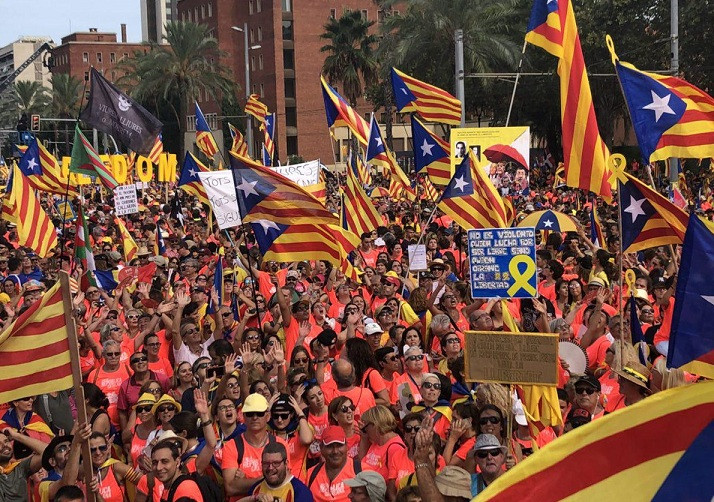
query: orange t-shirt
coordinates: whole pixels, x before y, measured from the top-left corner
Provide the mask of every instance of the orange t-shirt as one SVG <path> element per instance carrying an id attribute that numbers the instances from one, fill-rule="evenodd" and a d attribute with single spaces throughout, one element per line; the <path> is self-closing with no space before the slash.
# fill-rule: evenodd
<path id="1" fill-rule="evenodd" d="M 127 380 L 130 376 L 125 366 L 121 364 L 116 371 L 110 373 L 105 371 L 102 364 L 98 369 L 92 371 L 88 376 L 87 381 L 96 384 L 106 395 L 109 402 L 107 412 L 113 425 L 119 426 L 119 415 L 117 407 L 118 396 L 121 385 L 123 381 Z"/>
<path id="2" fill-rule="evenodd" d="M 173 500 L 178 500 L 184 497 L 188 500 L 195 502 L 203 502 L 203 498 L 200 490 L 197 484 L 192 480 L 188 479 L 181 482 L 174 493 Z M 161 497 L 161 501 L 166 501 L 171 490 L 164 490 Z"/>
<path id="3" fill-rule="evenodd" d="M 322 388 L 325 398 L 327 404 L 337 397 L 341 396 L 345 396 L 349 398 L 355 406 L 355 418 L 357 418 L 367 410 L 375 406 L 376 404 L 372 391 L 366 388 L 360 387 L 355 387 L 348 391 L 342 391 L 338 390 L 334 380 L 330 380 L 323 385 Z"/>
<path id="4" fill-rule="evenodd" d="M 324 464 L 321 463 L 315 466 L 308 471 L 308 479 L 310 479 L 314 470 L 320 469 L 309 487 L 315 502 L 348 502 L 349 498 L 350 488 L 345 485 L 343 481 L 354 478 L 356 473 L 354 463 L 351 458 L 347 458 L 345 465 L 338 475 L 332 481 L 328 478 Z"/>
<path id="5" fill-rule="evenodd" d="M 370 470 L 378 472 L 386 480 L 397 479 L 399 468 L 399 457 L 397 452 L 407 449 L 403 441 L 400 436 L 395 436 L 382 445 L 372 444 L 365 455 L 362 459 L 362 466 L 363 470 Z"/>
<path id="6" fill-rule="evenodd" d="M 241 434 L 232 440 L 224 443 L 222 451 L 222 468 L 224 472 L 228 469 L 238 469 L 242 471 L 246 478 L 254 479 L 258 479 L 262 477 L 262 453 L 265 446 L 257 448 L 253 446 L 243 438 Z M 238 452 L 236 444 L 236 440 L 243 440 L 244 450 L 242 461 L 238 463 Z M 288 451 L 290 446 L 284 439 L 273 436 L 276 441 L 283 444 Z M 287 457 L 287 468 L 291 470 L 290 456 Z"/>

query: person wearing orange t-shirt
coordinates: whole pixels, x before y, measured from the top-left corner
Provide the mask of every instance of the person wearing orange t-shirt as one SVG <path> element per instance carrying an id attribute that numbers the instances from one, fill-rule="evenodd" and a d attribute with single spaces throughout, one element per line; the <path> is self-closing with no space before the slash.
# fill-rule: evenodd
<path id="1" fill-rule="evenodd" d="M 152 458 L 153 472 L 156 479 L 162 483 L 165 488 L 161 496 L 161 501 L 178 500 L 185 498 L 194 502 L 203 502 L 203 497 L 197 483 L 187 476 L 181 475 L 180 464 L 181 466 L 180 450 L 176 444 L 168 440 L 158 442 L 153 448 L 151 456 Z"/>
<path id="2" fill-rule="evenodd" d="M 109 402 L 107 409 L 108 414 L 112 423 L 115 427 L 119 427 L 119 413 L 117 406 L 119 393 L 122 383 L 130 377 L 130 376 L 125 366 L 120 364 L 120 359 L 121 355 L 120 344 L 114 340 L 108 340 L 104 343 L 103 350 L 104 364 L 100 367 L 92 371 L 88 376 L 87 381 L 96 385 L 104 392 Z"/>
<path id="3" fill-rule="evenodd" d="M 225 491 L 231 500 L 247 495 L 252 487 L 262 476 L 262 451 L 269 442 L 280 442 L 288 449 L 288 443 L 283 439 L 275 436 L 267 431 L 266 427 L 271 417 L 267 400 L 262 395 L 255 393 L 246 397 L 242 410 L 247 430 L 224 444 L 222 464 Z M 287 462 L 287 469 L 291 469 L 289 456 Z M 238 471 L 242 472 L 240 477 Z"/>
<path id="4" fill-rule="evenodd" d="M 366 411 L 376 405 L 374 394 L 367 388 L 356 385 L 356 380 L 355 371 L 352 363 L 347 360 L 342 358 L 335 361 L 332 366 L 332 379 L 322 386 L 326 401 L 329 402 L 335 398 L 341 396 L 346 396 L 351 400 L 355 407 L 355 414 L 358 418 Z"/>
<path id="5" fill-rule="evenodd" d="M 402 438 L 395 431 L 397 424 L 393 414 L 386 406 L 377 405 L 366 412 L 362 417 L 363 426 L 362 428 L 363 434 L 360 446 L 360 457 L 362 461 L 362 470 L 377 471 L 387 482 L 387 491 L 392 494 L 389 500 L 393 500 L 396 493 L 396 482 L 400 468 L 399 464 L 400 454 L 407 449 Z"/>
<path id="6" fill-rule="evenodd" d="M 340 426 L 328 426 L 323 433 L 321 443 L 321 451 L 322 461 L 309 470 L 307 474 L 307 485 L 311 492 L 315 502 L 348 502 L 350 490 L 344 483 L 345 480 L 351 479 L 362 470 L 360 460 L 349 458 L 347 454 L 347 443 L 344 430 Z"/>

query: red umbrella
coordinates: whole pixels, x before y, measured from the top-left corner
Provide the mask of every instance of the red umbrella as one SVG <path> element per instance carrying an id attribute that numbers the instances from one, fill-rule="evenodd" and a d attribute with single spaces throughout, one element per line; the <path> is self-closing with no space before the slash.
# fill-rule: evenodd
<path id="1" fill-rule="evenodd" d="M 513 146 L 501 144 L 496 144 L 484 150 L 483 153 L 488 160 L 493 163 L 498 162 L 513 162 L 518 164 L 527 169 L 528 167 L 524 158 Z"/>

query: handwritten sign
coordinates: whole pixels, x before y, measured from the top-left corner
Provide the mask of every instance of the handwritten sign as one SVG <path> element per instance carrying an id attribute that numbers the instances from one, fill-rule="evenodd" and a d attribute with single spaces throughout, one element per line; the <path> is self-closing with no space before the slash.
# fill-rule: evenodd
<path id="1" fill-rule="evenodd" d="M 409 269 L 411 271 L 423 271 L 428 269 L 427 264 L 426 245 L 421 244 L 419 245 L 413 244 L 408 245 Z"/>
<path id="2" fill-rule="evenodd" d="M 233 177 L 231 170 L 219 170 L 221 171 L 201 172 L 197 173 L 206 191 L 207 196 L 215 217 L 216 222 L 221 230 L 231 228 L 241 224 L 240 212 L 237 200 Z"/>
<path id="3" fill-rule="evenodd" d="M 522 333 L 484 332 L 466 331 L 465 336 L 466 348 L 465 352 L 466 372 L 466 380 L 470 382 L 493 382 L 511 384 L 557 385 L 558 381 L 557 369 L 558 347 L 558 334 Z"/>
<path id="4" fill-rule="evenodd" d="M 56 209 L 65 222 L 68 221 L 72 221 L 76 219 L 76 215 L 73 208 L 70 203 L 66 202 L 59 202 L 59 201 L 55 203 Z"/>
<path id="5" fill-rule="evenodd" d="M 134 184 L 127 185 L 119 185 L 114 190 L 115 214 L 120 216 L 139 212 L 138 201 L 137 199 L 136 188 Z"/>
<path id="6" fill-rule="evenodd" d="M 472 298 L 531 298 L 537 296 L 537 281 L 535 228 L 494 228 L 491 229 L 468 230 L 468 244 L 471 290 Z"/>
<path id="7" fill-rule="evenodd" d="M 272 170 L 286 177 L 297 184 L 301 186 L 313 185 L 319 182 L 319 175 L 320 171 L 324 166 L 317 160 L 297 164 L 282 166 L 271 167 Z"/>

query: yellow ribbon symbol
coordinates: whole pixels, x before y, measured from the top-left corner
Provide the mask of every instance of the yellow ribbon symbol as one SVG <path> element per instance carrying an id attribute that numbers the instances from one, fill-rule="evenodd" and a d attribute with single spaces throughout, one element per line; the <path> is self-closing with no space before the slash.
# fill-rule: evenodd
<path id="1" fill-rule="evenodd" d="M 509 262 L 509 272 L 516 282 L 508 288 L 507 293 L 509 297 L 514 297 L 517 292 L 523 289 L 533 297 L 537 297 L 537 291 L 528 281 L 536 274 L 537 270 L 536 264 L 530 256 L 524 255 L 517 255 Z M 525 271 L 521 272 L 518 266 L 523 263 L 526 265 Z"/>

